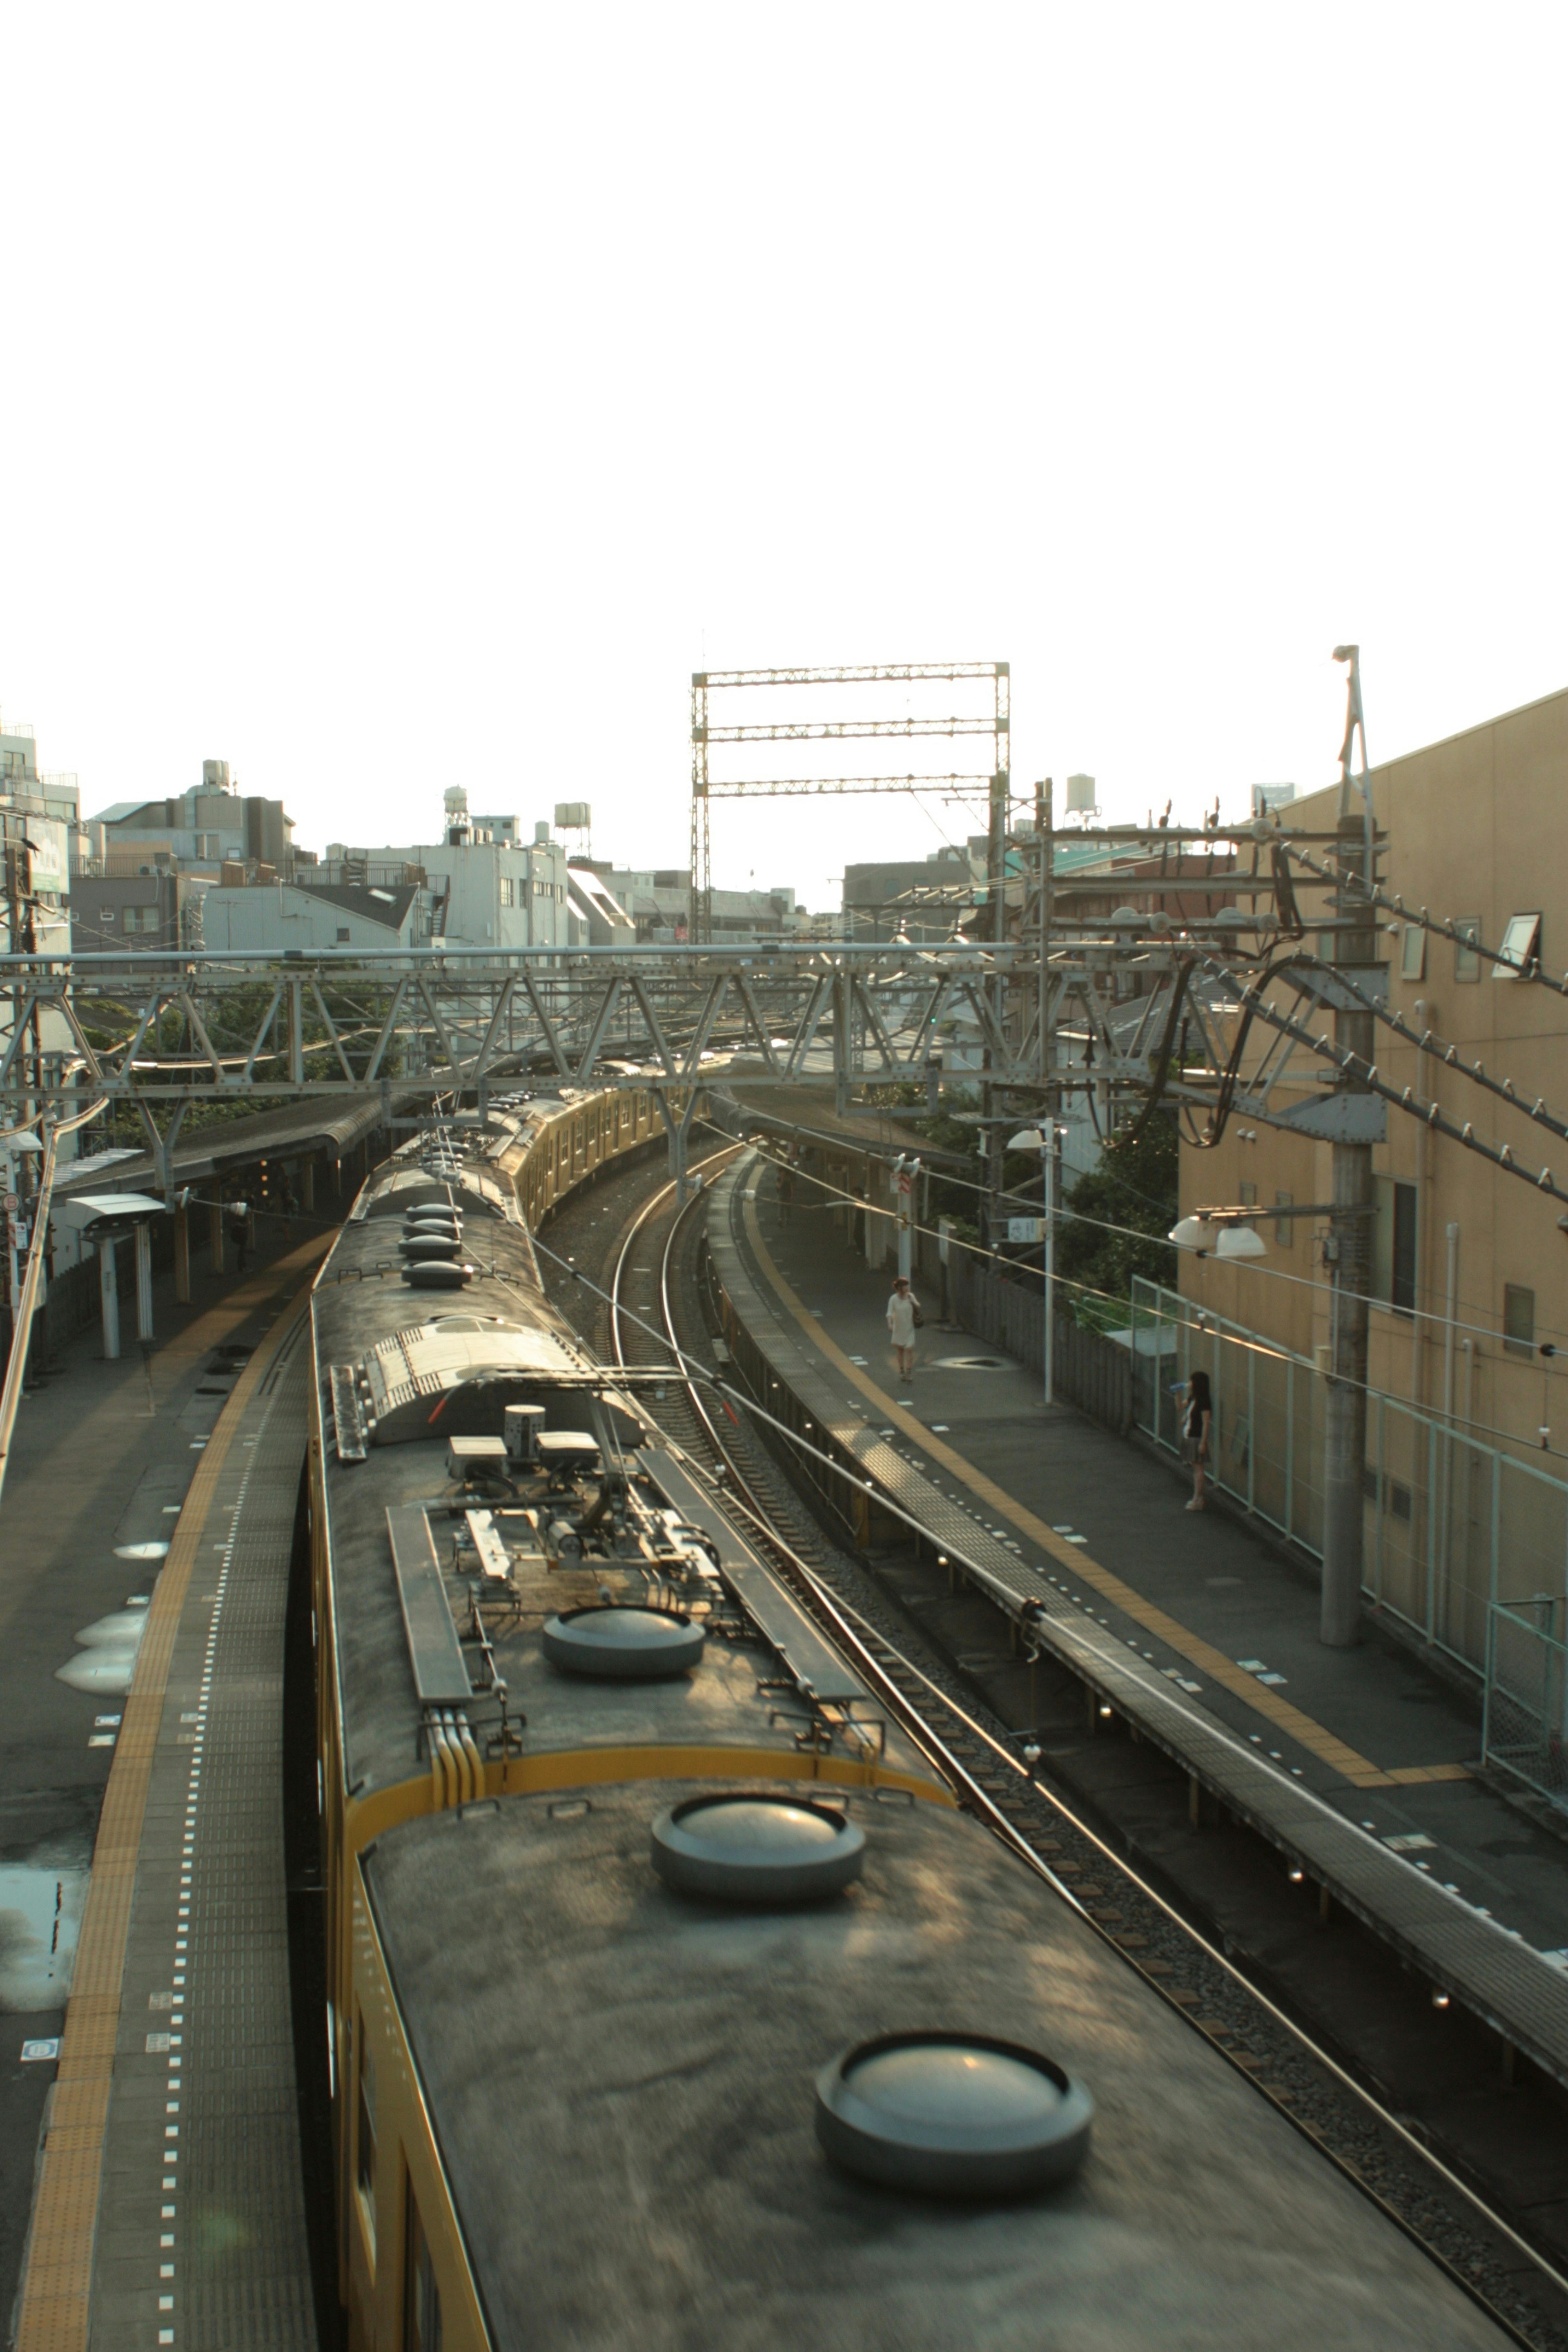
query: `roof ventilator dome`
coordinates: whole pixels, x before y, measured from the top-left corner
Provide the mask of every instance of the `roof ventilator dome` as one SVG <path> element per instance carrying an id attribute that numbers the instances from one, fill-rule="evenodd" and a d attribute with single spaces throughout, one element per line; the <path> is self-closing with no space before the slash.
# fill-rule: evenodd
<path id="1" fill-rule="evenodd" d="M 406 1284 L 416 1288 L 453 1290 L 465 1286 L 471 1270 L 460 1264 L 423 1257 L 404 1265 L 402 1277 Z"/>
<path id="2" fill-rule="evenodd" d="M 843 2168 L 881 2186 L 946 2197 L 1001 2200 L 1025 2196 L 1070 2178 L 1087 2153 L 1094 2107 L 1087 2091 L 1054 2062 L 1024 2046 L 984 2036 L 926 2032 L 890 2034 L 851 2047 L 819 2073 L 816 2084 L 816 2133 L 826 2154 Z"/>
<path id="3" fill-rule="evenodd" d="M 435 1229 L 403 1236 L 398 1244 L 400 1255 L 410 1260 L 455 1260 L 461 1255 L 463 1244 L 455 1235 Z"/>
<path id="4" fill-rule="evenodd" d="M 683 1893 L 730 1902 L 790 1905 L 815 1902 L 839 1893 L 861 1874 L 865 1844 L 864 1833 L 839 1811 L 824 1804 L 781 1796 L 727 1793 L 692 1799 L 664 1812 L 653 1823 L 651 1834 L 653 1868 L 666 1884 Z"/>
<path id="5" fill-rule="evenodd" d="M 672 1678 L 688 1671 L 701 1661 L 705 1633 L 688 1615 L 628 1604 L 601 1604 L 566 1612 L 545 1620 L 541 1643 L 546 1659 L 560 1671 L 595 1679 L 647 1680 Z"/>

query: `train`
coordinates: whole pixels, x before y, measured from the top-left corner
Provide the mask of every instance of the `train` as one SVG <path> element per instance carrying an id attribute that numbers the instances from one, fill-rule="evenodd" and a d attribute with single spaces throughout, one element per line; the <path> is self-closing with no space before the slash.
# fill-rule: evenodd
<path id="1" fill-rule="evenodd" d="M 655 1100 L 634 1087 L 500 1101 L 422 1130 L 369 1176 L 314 1284 L 307 1496 L 339 2299 L 351 2352 L 759 2352 L 802 2344 L 866 2352 L 1158 2347 L 1495 2347 L 1499 2330 L 1051 1888 L 956 1800 L 939 1762 L 770 1567 L 710 1475 L 660 1428 L 651 1375 L 600 1363 L 545 1294 L 536 1235 L 580 1183 L 657 1140 Z"/>

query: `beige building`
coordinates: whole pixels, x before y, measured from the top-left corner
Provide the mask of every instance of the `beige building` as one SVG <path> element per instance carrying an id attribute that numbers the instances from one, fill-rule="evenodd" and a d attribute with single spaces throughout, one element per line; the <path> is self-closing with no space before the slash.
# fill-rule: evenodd
<path id="1" fill-rule="evenodd" d="M 1485 1663 L 1491 1601 L 1528 1601 L 1548 1633 L 1563 1636 L 1568 1465 L 1568 1223 L 1563 1203 L 1390 1105 L 1386 1140 L 1374 1150 L 1377 1205 L 1369 1363 L 1367 1592 L 1477 1667 Z M 1383 889 L 1493 949 L 1524 944 L 1561 981 L 1568 957 L 1568 690 L 1386 764 L 1373 774 Z M 1182 1254 L 1183 1297 L 1265 1339 L 1279 1355 L 1226 1348 L 1220 1437 L 1225 1482 L 1314 1549 L 1321 1528 L 1322 1356 L 1329 1339 L 1332 1296 L 1322 1216 L 1260 1222 L 1267 1255 L 1234 1265 Z M 1386 914 L 1379 918 L 1390 1009 L 1568 1124 L 1568 999 L 1542 982 L 1507 973 L 1475 950 Z M 1239 1203 L 1271 1209 L 1332 1198 L 1332 1146 L 1279 1129 L 1239 1105 L 1217 1149 L 1181 1151 L 1182 1208 Z M 1377 1073 L 1511 1151 L 1532 1177 L 1544 1164 L 1568 1193 L 1568 1141 L 1377 1023 Z M 1300 1048 L 1267 1101 L 1274 1113 L 1322 1094 L 1326 1063 Z M 1290 826 L 1323 832 L 1337 820 L 1337 786 L 1291 806 Z M 1255 1025 L 1247 1058 L 1254 1069 L 1270 1033 Z M 1314 893 L 1302 911 L 1327 916 L 1328 893 Z"/>

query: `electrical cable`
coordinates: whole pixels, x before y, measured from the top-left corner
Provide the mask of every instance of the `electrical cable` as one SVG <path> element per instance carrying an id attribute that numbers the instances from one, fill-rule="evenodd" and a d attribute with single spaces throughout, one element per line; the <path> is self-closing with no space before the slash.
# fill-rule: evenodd
<path id="1" fill-rule="evenodd" d="M 1568 1139 L 1568 1124 L 1546 1109 L 1542 1097 L 1531 1107 L 1518 1094 L 1511 1079 L 1496 1080 L 1485 1072 L 1482 1064 L 1465 1062 L 1457 1046 L 1436 1038 L 1430 1030 L 1418 1034 L 1405 1022 L 1404 1017 L 1358 986 L 1343 970 L 1335 969 L 1336 984 L 1344 988 L 1367 1010 L 1407 1042 L 1510 1104 L 1528 1118 L 1542 1126 L 1560 1139 Z"/>
<path id="2" fill-rule="evenodd" d="M 1533 1174 L 1516 1161 L 1510 1145 L 1494 1146 L 1476 1138 L 1470 1122 L 1458 1123 L 1443 1112 L 1439 1105 L 1417 1096 L 1411 1087 L 1399 1091 L 1379 1078 L 1376 1064 L 1337 1045 L 1326 1034 L 1316 1037 L 1306 1025 L 1264 1003 L 1256 988 L 1243 983 L 1243 996 L 1251 1013 L 1323 1056 L 1355 1085 L 1421 1119 L 1430 1130 L 1448 1136 L 1499 1168 L 1531 1184 L 1538 1191 L 1568 1204 L 1568 1191 L 1559 1186 L 1547 1166 Z M 1218 973 L 1225 969 L 1206 957 L 1205 961 Z"/>
<path id="3" fill-rule="evenodd" d="M 1425 908 L 1412 913 L 1400 896 L 1368 888 L 1364 878 L 1353 873 L 1342 874 L 1292 844 L 1281 829 L 1280 839 L 1286 855 L 1363 901 L 1448 939 L 1488 961 L 1515 972 L 1522 979 L 1534 980 L 1561 995 L 1568 996 L 1568 975 L 1558 981 L 1543 969 L 1538 957 L 1524 962 L 1485 946 L 1479 938 L 1459 928 L 1451 918 L 1432 918 Z"/>
<path id="4" fill-rule="evenodd" d="M 1387 1309 L 1391 1302 L 1370 1294 L 1355 1294 L 1340 1286 L 1290 1273 L 1283 1268 L 1269 1266 L 1251 1260 L 1237 1261 L 1249 1274 L 1307 1288 L 1326 1297 L 1357 1298 L 1370 1307 Z M 1494 1343 L 1507 1337 L 1493 1326 L 1468 1322 L 1431 1309 L 1400 1307 L 1397 1311 L 1412 1320 L 1431 1323 L 1445 1332 L 1449 1328 Z M 1165 1237 L 1092 1216 L 1060 1202 L 1054 1213 L 1061 1222 L 1075 1222 L 1112 1234 L 1137 1241 L 1159 1241 Z M 796 1169 L 796 1174 L 804 1174 L 806 1182 L 870 1213 L 898 1223 L 898 1213 L 833 1185 L 827 1179 Z M 1021 1262 L 1002 1259 L 994 1246 L 969 1241 L 955 1232 L 946 1237 L 969 1255 L 988 1260 L 991 1265 L 1013 1265 Z M 939 1241 L 943 1238 L 939 1230 L 913 1218 L 910 1229 Z M 1564 1353 L 1568 1355 L 1568 1328 L 1543 1324 L 1541 1328 L 1564 1340 Z M 788 1164 L 754 1144 L 760 1157 L 778 1166 Z M 965 1188 L 985 1192 L 986 1187 L 956 1179 L 945 1180 L 967 1184 Z M 1260 1221 L 1280 1213 L 1261 1208 L 1255 1213 Z M 1125 1303 L 1119 1295 L 1096 1291 L 1094 1295 Z M 1467 1299 L 1457 1302 L 1484 1312 L 1479 1302 Z M 1069 1277 L 1056 1274 L 1052 1279 L 1064 1284 Z M 1410 1402 L 1390 1396 L 1389 1402 L 1404 1404 Z M 1563 1373 L 1548 1370 L 1547 1377 L 1565 1377 Z M 1380 1391 L 1370 1391 L 1375 1394 L 1385 1394 Z M 1197 1309 L 1207 1314 L 1215 1310 Z"/>

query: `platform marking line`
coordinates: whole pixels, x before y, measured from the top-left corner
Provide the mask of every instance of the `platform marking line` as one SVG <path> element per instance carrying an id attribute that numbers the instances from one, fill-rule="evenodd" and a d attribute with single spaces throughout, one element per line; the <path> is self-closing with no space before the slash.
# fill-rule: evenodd
<path id="1" fill-rule="evenodd" d="M 281 1315 L 242 1370 L 195 1471 L 151 1605 L 100 1812 L 41 2164 L 14 2352 L 87 2352 L 94 2246 L 110 2097 L 121 2008 L 122 1977 L 146 1805 L 172 1655 L 191 1576 L 228 1452 L 259 1382 L 298 1319 Z"/>
<path id="2" fill-rule="evenodd" d="M 1271 1690 L 1095 1560 L 1085 1546 L 1070 1544 L 903 1408 L 853 1363 L 817 1320 L 792 1297 L 762 1236 L 753 1197 L 742 1196 L 747 1233 L 758 1262 L 781 1303 L 810 1337 L 810 1341 L 879 1412 L 978 1498 L 1077 1578 L 1302 1747 L 1320 1761 L 1359 1787 L 1386 1786 L 1394 1778 Z M 1411 1768 L 1424 1779 L 1445 1768 Z M 1454 1777 L 1466 1777 L 1461 1766 L 1451 1768 Z"/>

